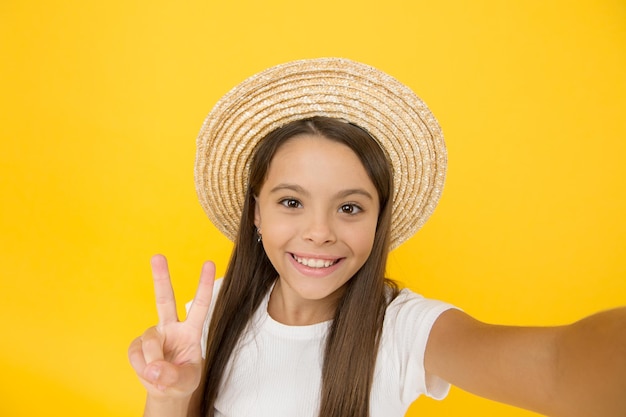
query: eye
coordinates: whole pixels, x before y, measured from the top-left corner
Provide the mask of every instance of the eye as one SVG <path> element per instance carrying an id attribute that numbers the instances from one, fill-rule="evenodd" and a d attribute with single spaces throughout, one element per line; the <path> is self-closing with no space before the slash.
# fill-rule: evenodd
<path id="1" fill-rule="evenodd" d="M 302 206 L 301 202 L 296 199 L 288 198 L 287 198 L 280 201 L 280 204 L 288 208 L 292 209 L 296 209 L 301 207 Z"/>
<path id="2" fill-rule="evenodd" d="M 362 208 L 355 204 L 351 203 L 347 204 L 343 204 L 340 208 L 339 211 L 342 213 L 352 215 L 356 214 L 362 211 Z"/>

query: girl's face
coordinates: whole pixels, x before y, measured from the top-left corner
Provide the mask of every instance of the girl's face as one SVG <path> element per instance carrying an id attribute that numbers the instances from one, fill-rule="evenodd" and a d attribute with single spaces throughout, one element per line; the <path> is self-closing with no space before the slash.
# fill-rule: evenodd
<path id="1" fill-rule="evenodd" d="M 255 224 L 260 230 L 265 251 L 278 273 L 282 302 L 297 309 L 301 305 L 329 304 L 335 300 L 340 290 L 364 263 L 370 254 L 373 244 L 379 210 L 379 199 L 377 191 L 355 153 L 346 145 L 315 135 L 300 135 L 289 140 L 278 149 L 273 158 L 268 170 L 266 179 L 256 199 L 255 212 Z"/>

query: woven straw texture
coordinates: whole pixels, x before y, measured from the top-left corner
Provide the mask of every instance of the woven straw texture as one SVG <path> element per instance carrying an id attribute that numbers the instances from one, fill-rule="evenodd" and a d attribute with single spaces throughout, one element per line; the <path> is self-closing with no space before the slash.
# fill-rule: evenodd
<path id="1" fill-rule="evenodd" d="M 392 213 L 391 249 L 398 246 L 419 230 L 434 210 L 441 195 L 446 169 L 446 151 L 441 130 L 434 116 L 424 103 L 406 86 L 387 74 L 367 65 L 341 58 L 320 58 L 290 62 L 270 68 L 247 79 L 235 87 L 218 101 L 205 120 L 198 136 L 195 172 L 196 187 L 201 205 L 212 222 L 230 241 L 236 238 L 245 195 L 250 160 L 255 146 L 268 133 L 292 121 L 315 116 L 333 117 L 351 122 L 367 130 L 379 143 L 386 153 L 392 165 L 395 186 Z"/>

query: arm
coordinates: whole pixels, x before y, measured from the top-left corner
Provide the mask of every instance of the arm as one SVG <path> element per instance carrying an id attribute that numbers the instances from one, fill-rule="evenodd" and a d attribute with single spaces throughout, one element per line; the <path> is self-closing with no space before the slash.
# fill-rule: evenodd
<path id="1" fill-rule="evenodd" d="M 208 261 L 203 267 L 198 288 L 186 320 L 178 321 L 175 301 L 166 261 L 161 255 L 152 258 L 152 264 L 157 308 L 159 319 L 157 326 L 149 328 L 146 332 L 131 343 L 128 353 L 130 362 L 147 391 L 147 396 L 144 417 L 179 417 L 196 416 L 199 412 L 199 395 L 194 393 L 200 385 L 203 368 L 201 341 L 204 322 L 210 307 L 215 271 L 214 265 Z"/>
<path id="2" fill-rule="evenodd" d="M 564 328 L 558 337 L 556 364 L 557 376 L 556 395 L 564 401 L 564 415 L 573 416 L 626 416 L 626 307 L 596 314 Z"/>
<path id="3" fill-rule="evenodd" d="M 451 310 L 442 314 L 433 327 L 426 350 L 425 364 L 427 372 L 438 376 L 463 389 L 483 397 L 506 403 L 554 417 L 599 416 L 624 416 L 626 411 L 626 315 L 626 307 L 595 315 L 568 326 L 538 328 L 526 327 L 494 326 L 482 323 L 459 311 Z"/>

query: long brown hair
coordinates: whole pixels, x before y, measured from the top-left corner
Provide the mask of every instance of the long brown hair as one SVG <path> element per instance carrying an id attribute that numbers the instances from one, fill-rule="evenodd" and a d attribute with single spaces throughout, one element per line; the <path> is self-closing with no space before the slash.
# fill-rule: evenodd
<path id="1" fill-rule="evenodd" d="M 259 194 L 274 154 L 286 141 L 300 134 L 314 134 L 344 144 L 351 148 L 359 158 L 378 192 L 380 209 L 373 247 L 370 256 L 356 274 L 347 282 L 345 291 L 336 308 L 334 318 L 327 334 L 322 378 L 320 417 L 369 417 L 369 399 L 385 310 L 389 301 L 397 295 L 398 287 L 384 276 L 389 244 L 393 180 L 390 165 L 383 151 L 367 132 L 357 126 L 333 118 L 315 117 L 290 123 L 270 133 L 258 145 L 251 162 L 248 187 L 238 234 L 230 261 L 210 323 L 201 412 L 202 416 L 213 417 L 215 403 L 226 366 L 247 324 L 276 279 L 277 273 L 257 241 L 254 220 L 255 196 Z"/>

